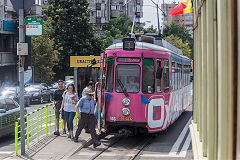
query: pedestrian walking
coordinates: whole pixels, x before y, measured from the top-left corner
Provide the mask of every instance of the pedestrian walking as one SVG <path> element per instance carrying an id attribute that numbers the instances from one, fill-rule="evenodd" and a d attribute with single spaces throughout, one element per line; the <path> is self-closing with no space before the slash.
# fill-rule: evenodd
<path id="1" fill-rule="evenodd" d="M 94 92 L 94 82 L 93 81 L 89 81 L 87 85 L 83 90 L 82 93 L 82 97 L 86 96 L 86 91 L 89 89 L 91 89 L 92 92 Z"/>
<path id="2" fill-rule="evenodd" d="M 54 131 L 54 135 L 60 136 L 59 127 L 60 110 L 61 108 L 63 97 L 62 97 L 65 90 L 64 88 L 64 84 L 62 80 L 59 80 L 58 83 L 58 89 L 54 92 L 53 99 L 54 97 L 53 105 L 53 109 L 55 109 L 56 123 L 56 129 L 57 129 L 55 133 Z M 61 113 L 64 125 L 63 134 L 66 134 L 66 121 L 64 116 L 64 112 Z"/>
<path id="3" fill-rule="evenodd" d="M 75 107 L 76 111 L 77 112 L 79 121 L 78 122 L 78 127 L 75 135 L 74 142 L 78 142 L 78 138 L 81 133 L 82 130 L 86 124 L 87 124 L 90 130 L 91 137 L 93 141 L 93 144 L 94 148 L 102 144 L 98 141 L 96 132 L 95 128 L 96 122 L 94 114 L 94 110 L 95 106 L 94 105 L 94 101 L 93 94 L 91 89 L 87 89 L 85 93 L 87 95 L 80 99 Z"/>
<path id="4" fill-rule="evenodd" d="M 73 120 L 76 114 L 75 106 L 78 100 L 78 97 L 75 88 L 75 87 L 72 83 L 67 86 L 67 90 L 63 93 L 63 98 L 62 105 L 60 111 L 60 112 L 64 111 L 64 115 L 67 122 L 68 134 L 68 136 L 67 137 L 72 139 L 74 138 L 73 133 Z"/>
<path id="5" fill-rule="evenodd" d="M 94 85 L 93 81 L 89 81 L 87 85 L 83 90 L 82 93 L 82 97 L 86 96 L 86 92 L 89 88 L 93 94 L 94 92 Z M 90 133 L 90 131 L 88 126 L 87 123 L 84 127 L 85 131 L 85 133 Z"/>

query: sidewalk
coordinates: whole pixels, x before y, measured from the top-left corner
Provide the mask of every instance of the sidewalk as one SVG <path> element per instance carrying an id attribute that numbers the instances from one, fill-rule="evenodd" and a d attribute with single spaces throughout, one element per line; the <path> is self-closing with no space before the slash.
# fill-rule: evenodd
<path id="1" fill-rule="evenodd" d="M 52 134 L 46 137 L 47 136 L 44 137 L 37 143 L 30 145 L 29 149 L 26 150 L 26 154 L 23 156 L 11 156 L 7 158 L 6 159 L 6 160 L 19 159 L 52 159 L 57 160 L 62 159 L 66 159 L 72 155 L 77 152 L 85 146 L 88 146 L 92 144 L 92 140 L 90 134 L 85 133 L 84 129 L 79 137 L 79 141 L 80 142 L 76 143 L 72 140 L 66 137 L 66 133 L 65 135 L 56 136 Z M 76 128 L 73 130 L 76 131 Z"/>

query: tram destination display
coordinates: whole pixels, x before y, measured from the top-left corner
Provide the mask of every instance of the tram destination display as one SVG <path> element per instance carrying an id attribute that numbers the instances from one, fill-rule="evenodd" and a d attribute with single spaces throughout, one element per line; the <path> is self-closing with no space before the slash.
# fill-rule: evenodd
<path id="1" fill-rule="evenodd" d="M 123 50 L 134 51 L 135 49 L 135 39 L 133 38 L 125 38 L 122 40 L 123 44 Z"/>
<path id="2" fill-rule="evenodd" d="M 117 58 L 117 62 L 124 63 L 140 63 L 141 59 L 139 58 L 131 58 L 127 57 L 129 58 Z"/>

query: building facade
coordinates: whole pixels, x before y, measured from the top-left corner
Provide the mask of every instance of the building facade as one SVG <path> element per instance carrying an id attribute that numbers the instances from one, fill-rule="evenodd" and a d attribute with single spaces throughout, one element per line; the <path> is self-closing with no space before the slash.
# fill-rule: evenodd
<path id="1" fill-rule="evenodd" d="M 177 6 L 177 4 L 173 4 L 175 3 L 171 4 L 162 4 L 161 7 L 164 12 L 165 12 L 165 16 L 162 12 L 162 18 L 163 16 L 162 21 L 163 27 L 167 26 L 168 25 L 169 25 L 174 22 L 175 23 L 180 25 L 184 25 L 189 32 L 192 36 L 193 38 L 193 15 L 192 13 L 182 14 L 183 15 L 170 16 L 170 14 L 173 8 Z"/>
<path id="2" fill-rule="evenodd" d="M 4 84 L 4 85 L 16 83 L 18 78 L 17 77 L 18 74 L 17 69 L 17 65 L 16 44 L 16 38 L 18 33 L 17 30 L 18 26 L 16 13 L 10 1 L 11 0 L 0 0 L 0 75 L 1 73 L 0 80 L 0 86 Z"/>
<path id="3" fill-rule="evenodd" d="M 130 20 L 134 20 L 134 16 L 136 15 L 135 20 L 136 23 L 140 23 L 140 20 L 143 16 L 143 0 L 131 0 L 127 2 L 127 5 L 125 0 L 88 0 L 89 4 L 89 7 L 91 11 L 90 14 L 90 23 L 94 24 L 96 27 L 100 28 L 108 21 L 114 18 L 116 18 L 120 16 L 120 14 L 125 13 L 132 19 Z"/>

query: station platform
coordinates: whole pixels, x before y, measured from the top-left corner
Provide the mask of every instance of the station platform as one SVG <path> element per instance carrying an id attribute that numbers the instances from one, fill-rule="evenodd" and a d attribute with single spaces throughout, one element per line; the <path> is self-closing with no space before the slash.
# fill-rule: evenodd
<path id="1" fill-rule="evenodd" d="M 76 153 L 84 147 L 90 146 L 91 148 L 92 144 L 92 140 L 90 134 L 86 133 L 84 129 L 83 129 L 81 134 L 79 137 L 79 141 L 80 142 L 76 143 L 74 141 L 69 138 L 68 139 L 66 134 L 62 134 L 62 131 L 60 132 L 61 136 L 56 136 L 53 134 L 46 136 L 42 137 L 39 141 L 38 143 L 34 142 L 30 145 L 29 149 L 26 149 L 26 154 L 17 156 L 13 155 L 9 155 L 5 160 L 20 159 L 53 159 L 57 160 L 62 159 L 67 159 Z M 101 135 L 98 131 L 97 133 L 100 138 L 102 134 Z M 74 128 L 74 133 L 76 130 L 76 128 Z"/>

